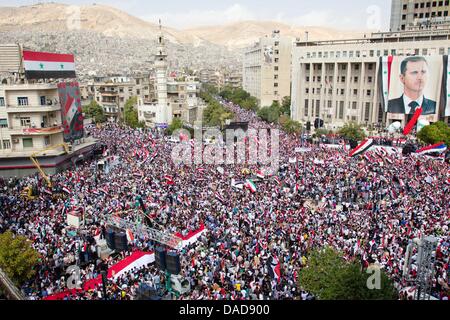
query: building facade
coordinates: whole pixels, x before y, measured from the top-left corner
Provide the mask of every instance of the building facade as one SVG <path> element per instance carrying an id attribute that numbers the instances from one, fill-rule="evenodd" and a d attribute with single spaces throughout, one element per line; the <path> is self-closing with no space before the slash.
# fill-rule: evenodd
<path id="1" fill-rule="evenodd" d="M 281 36 L 279 31 L 274 31 L 271 36 L 267 36 L 260 39 L 256 44 L 251 47 L 246 49 L 244 56 L 243 69 L 243 89 L 250 93 L 253 97 L 257 98 L 260 107 L 269 106 L 275 101 L 281 102 L 285 96 L 290 96 L 291 80 L 292 42 L 291 38 Z"/>
<path id="2" fill-rule="evenodd" d="M 367 126 L 382 123 L 390 124 L 397 119 L 404 124 L 403 117 L 385 113 L 382 104 L 383 97 L 380 98 L 378 72 L 380 65 L 380 57 L 384 56 L 433 55 L 445 55 L 450 54 L 450 30 L 428 30 L 424 32 L 382 33 L 373 34 L 371 38 L 336 41 L 308 42 L 296 42 L 293 49 L 292 90 L 291 115 L 294 120 L 304 123 L 310 120 L 313 124 L 316 118 L 323 119 L 327 129 L 336 129 L 351 121 Z M 431 122 L 437 121 L 436 116 L 428 116 L 427 120 Z"/>
<path id="3" fill-rule="evenodd" d="M 450 1 L 448 0 L 433 1 L 427 0 L 392 0 L 391 11 L 391 18 L 390 29 L 392 32 L 408 30 L 415 28 L 424 29 L 436 26 L 450 26 L 450 20 L 449 14 L 450 10 Z"/>
<path id="4" fill-rule="evenodd" d="M 62 169 L 71 165 L 79 157 L 91 151 L 96 142 L 94 139 L 84 138 L 70 145 L 71 153 L 67 155 L 63 147 L 52 148 L 65 142 L 64 141 L 62 123 L 62 110 L 58 94 L 58 88 L 56 83 L 18 83 L 11 81 L 0 85 L 0 175 L 6 177 L 15 176 L 19 177 L 35 173 L 37 169 L 31 161 L 30 156 L 35 153 L 48 149 L 44 154 L 39 154 L 38 160 L 47 173 L 53 174 Z"/>

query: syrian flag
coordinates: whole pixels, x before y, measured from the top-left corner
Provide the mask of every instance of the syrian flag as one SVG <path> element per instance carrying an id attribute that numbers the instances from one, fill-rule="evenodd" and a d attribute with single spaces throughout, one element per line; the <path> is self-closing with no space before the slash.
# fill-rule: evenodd
<path id="1" fill-rule="evenodd" d="M 205 170 L 204 168 L 197 168 L 197 172 L 198 172 L 202 174 L 206 171 Z"/>
<path id="2" fill-rule="evenodd" d="M 174 185 L 174 181 L 172 176 L 168 175 L 166 175 L 165 178 L 167 185 Z"/>
<path id="3" fill-rule="evenodd" d="M 389 94 L 391 78 L 391 69 L 393 60 L 393 56 L 382 56 L 384 57 L 380 57 L 380 73 L 379 77 L 381 84 L 382 95 L 383 99 L 382 100 L 385 111 L 386 112 L 388 112 L 388 108 Z"/>
<path id="4" fill-rule="evenodd" d="M 262 170 L 258 170 L 257 172 L 256 170 L 256 176 L 261 179 L 264 179 L 265 177 L 264 172 L 263 174 Z"/>
<path id="5" fill-rule="evenodd" d="M 281 182 L 281 181 L 278 176 L 275 176 L 274 179 L 277 183 L 280 187 L 282 183 Z"/>
<path id="6" fill-rule="evenodd" d="M 108 190 L 107 187 L 105 187 L 98 190 L 102 192 L 105 194 L 108 194 Z"/>
<path id="7" fill-rule="evenodd" d="M 446 151 L 447 150 L 447 146 L 442 142 L 426 147 L 425 147 L 415 152 L 418 154 L 422 155 L 430 153 L 442 153 Z"/>
<path id="8" fill-rule="evenodd" d="M 245 185 L 245 187 L 249 189 L 252 193 L 255 193 L 257 190 L 256 186 L 252 180 L 248 179 L 247 178 Z"/>
<path id="9" fill-rule="evenodd" d="M 244 188 L 245 182 L 241 181 L 235 181 L 235 179 L 232 179 L 231 186 L 234 188 L 243 190 L 242 189 Z"/>
<path id="10" fill-rule="evenodd" d="M 52 195 L 52 191 L 51 191 L 48 189 L 44 188 L 43 192 L 44 190 L 44 194 L 45 193 L 49 195 Z"/>
<path id="11" fill-rule="evenodd" d="M 225 199 L 218 193 L 220 192 L 215 192 L 215 196 L 217 200 L 218 200 L 223 204 L 225 203 Z"/>
<path id="12" fill-rule="evenodd" d="M 268 261 L 268 267 L 269 275 L 270 275 L 272 279 L 275 279 L 279 284 L 281 281 L 281 268 L 280 263 L 278 259 L 274 254 Z"/>
<path id="13" fill-rule="evenodd" d="M 26 79 L 46 79 L 53 78 L 51 79 L 68 78 L 76 78 L 75 67 L 75 62 L 74 55 L 70 54 L 60 54 L 43 52 L 23 51 L 23 64 L 25 71 Z"/>
<path id="14" fill-rule="evenodd" d="M 352 157 L 356 157 L 354 156 L 360 155 L 366 152 L 374 143 L 373 139 L 366 139 L 359 145 L 354 149 L 351 152 L 349 156 Z"/>
<path id="15" fill-rule="evenodd" d="M 134 240 L 134 236 L 131 230 L 130 229 L 126 229 L 126 235 L 128 242 L 133 242 Z"/>
<path id="16" fill-rule="evenodd" d="M 71 192 L 67 187 L 63 187 L 62 190 L 67 193 L 70 194 L 71 194 Z"/>

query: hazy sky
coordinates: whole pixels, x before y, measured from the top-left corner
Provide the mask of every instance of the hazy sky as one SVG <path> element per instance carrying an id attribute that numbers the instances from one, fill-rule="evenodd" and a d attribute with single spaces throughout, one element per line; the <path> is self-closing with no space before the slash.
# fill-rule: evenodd
<path id="1" fill-rule="evenodd" d="M 155 1 L 151 0 L 97 0 L 95 3 L 113 6 L 145 20 L 157 22 L 160 17 L 164 24 L 176 28 L 182 28 L 229 23 L 244 20 L 273 20 L 283 22 L 287 24 L 303 26 L 309 25 L 330 27 L 346 29 L 387 29 L 389 25 L 389 20 L 391 0 L 274 0 L 270 1 L 264 0 L 164 0 Z M 20 6 L 49 1 L 23 0 L 0 0 L 0 6 Z M 53 1 L 78 5 L 92 4 L 94 1 L 76 0 L 69 1 Z"/>

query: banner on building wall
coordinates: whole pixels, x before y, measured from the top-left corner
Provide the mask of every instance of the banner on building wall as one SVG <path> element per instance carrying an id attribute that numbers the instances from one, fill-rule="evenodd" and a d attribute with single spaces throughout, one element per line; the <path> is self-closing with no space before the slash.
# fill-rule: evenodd
<path id="1" fill-rule="evenodd" d="M 417 109 L 422 108 L 422 115 L 441 115 L 439 106 L 448 103 L 447 99 L 441 102 L 441 91 L 449 85 L 442 81 L 443 77 L 443 71 L 447 72 L 447 64 L 442 56 L 389 56 L 380 58 L 380 84 L 382 97 L 381 101 L 384 107 L 385 112 L 393 114 L 398 114 L 413 115 Z"/>
<path id="2" fill-rule="evenodd" d="M 83 137 L 84 131 L 82 110 L 81 103 L 80 91 L 78 82 L 64 82 L 58 84 L 58 92 L 61 106 L 62 110 L 62 120 L 64 132 L 64 142 L 72 142 Z"/>
<path id="3" fill-rule="evenodd" d="M 274 53 L 273 48 L 272 46 L 265 46 L 264 49 L 264 59 L 266 64 L 272 64 L 273 62 L 273 57 Z"/>
<path id="4" fill-rule="evenodd" d="M 444 56 L 444 62 L 443 83 L 445 84 L 443 87 L 442 94 L 442 98 L 443 98 L 445 102 L 444 115 L 446 117 L 450 117 L 450 65 L 449 61 L 448 56 Z"/>

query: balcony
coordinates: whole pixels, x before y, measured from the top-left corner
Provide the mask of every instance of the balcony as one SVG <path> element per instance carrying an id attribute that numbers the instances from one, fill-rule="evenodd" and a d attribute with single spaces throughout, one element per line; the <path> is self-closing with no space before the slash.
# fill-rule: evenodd
<path id="1" fill-rule="evenodd" d="M 61 111 L 61 107 L 58 103 L 57 105 L 40 105 L 32 106 L 34 105 L 22 106 L 7 106 L 6 108 L 6 112 L 9 113 L 22 113 L 43 112 L 50 112 Z"/>
<path id="2" fill-rule="evenodd" d="M 63 129 L 61 125 L 56 125 L 58 126 L 42 128 L 38 127 L 34 128 L 31 127 L 27 128 L 11 128 L 10 127 L 9 132 L 11 136 L 20 136 L 41 135 L 51 135 L 61 133 L 63 132 Z"/>

